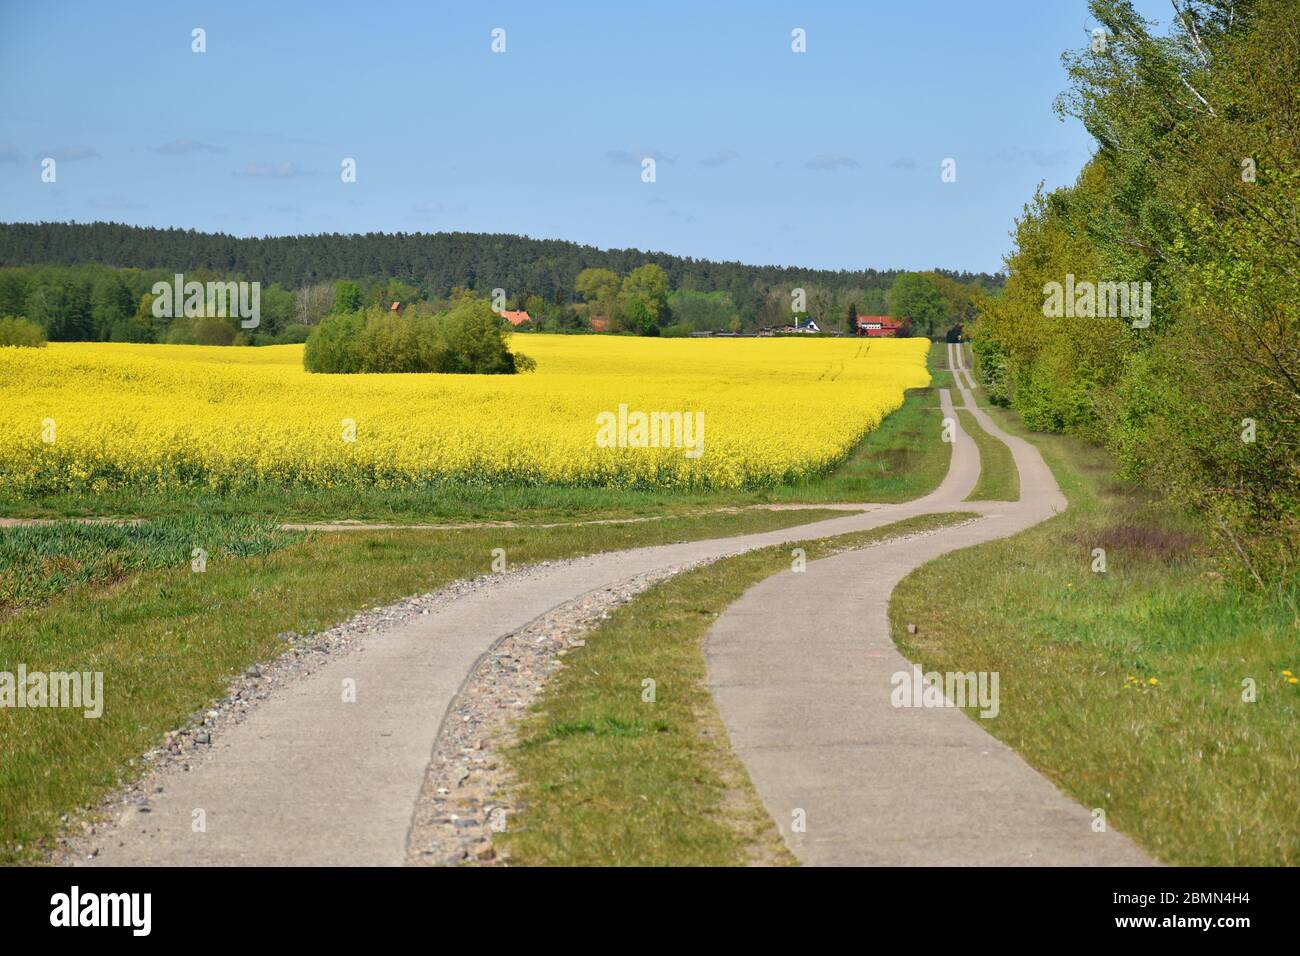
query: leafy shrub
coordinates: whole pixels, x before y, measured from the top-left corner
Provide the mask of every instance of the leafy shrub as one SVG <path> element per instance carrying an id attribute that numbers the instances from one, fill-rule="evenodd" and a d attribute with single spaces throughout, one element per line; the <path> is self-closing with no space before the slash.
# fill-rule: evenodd
<path id="1" fill-rule="evenodd" d="M 42 327 L 38 324 L 21 317 L 11 316 L 0 316 L 0 346 L 37 347 L 44 347 L 46 343 L 46 336 Z"/>
<path id="2" fill-rule="evenodd" d="M 303 365 L 308 371 L 330 373 L 394 373 L 427 372 L 466 374 L 510 374 L 535 368 L 535 362 L 511 352 L 507 346 L 507 331 L 486 301 L 463 297 L 449 312 L 433 315 L 410 311 L 401 315 L 377 309 L 328 316 L 307 336 Z"/>
<path id="3" fill-rule="evenodd" d="M 197 318 L 193 320 L 193 333 L 196 344 L 227 346 L 234 344 L 239 331 L 227 320 L 215 316 Z"/>
<path id="4" fill-rule="evenodd" d="M 238 344 L 250 344 L 253 340 L 235 327 L 229 319 L 218 317 L 178 317 L 172 321 L 163 339 L 166 344 L 207 345 L 228 346 Z"/>
<path id="5" fill-rule="evenodd" d="M 276 344 L 298 344 L 305 343 L 313 328 L 302 324 L 290 324 L 283 329 L 275 338 Z"/>
<path id="6" fill-rule="evenodd" d="M 129 317 L 116 320 L 110 328 L 109 341 L 116 342 L 145 343 L 154 341 L 153 329 L 143 321 L 133 317 Z"/>
<path id="7" fill-rule="evenodd" d="M 337 313 L 323 318 L 307 338 L 304 351 L 304 367 L 309 372 L 352 373 L 362 372 L 363 368 L 361 336 L 365 329 L 366 319 L 362 313 Z"/>
<path id="8" fill-rule="evenodd" d="M 196 344 L 191 320 L 183 318 L 173 320 L 164 337 L 164 343 L 169 344 L 180 344 L 191 345 Z"/>

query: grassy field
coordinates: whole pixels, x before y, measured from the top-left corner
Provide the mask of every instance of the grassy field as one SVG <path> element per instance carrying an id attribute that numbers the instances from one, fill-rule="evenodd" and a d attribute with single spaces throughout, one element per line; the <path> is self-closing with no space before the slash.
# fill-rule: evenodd
<path id="1" fill-rule="evenodd" d="M 1300 607 L 1296 590 L 1268 595 L 1241 593 L 1225 583 L 1188 519 L 1140 489 L 1112 479 L 1112 463 L 1102 451 L 1067 437 L 1026 434 L 1011 413 L 989 410 L 1004 430 L 1034 438 L 1071 502 L 1067 513 L 1015 537 L 946 556 L 914 572 L 896 588 L 890 610 L 895 639 L 906 655 L 929 670 L 1000 672 L 1002 713 L 980 725 L 1002 739 L 1086 808 L 1105 808 L 1109 825 L 1127 833 L 1163 862 L 1185 865 L 1294 865 L 1300 862 L 1300 749 L 1295 744 L 1300 708 Z M 1093 571 L 1097 548 L 1105 550 L 1105 572 Z M 1247 680 L 1254 682 L 1257 699 L 1243 700 Z M 920 624 L 917 635 L 907 633 L 904 622 Z"/>
<path id="2" fill-rule="evenodd" d="M 54 595 L 78 585 L 106 585 L 143 570 L 188 566 L 195 560 L 194 549 L 202 549 L 205 558 L 216 561 L 232 557 L 249 557 L 265 554 L 298 541 L 303 535 L 281 530 L 269 519 L 196 514 L 170 516 L 136 524 L 89 524 L 70 522 L 0 529 L 0 614 L 39 604 Z"/>
<path id="3" fill-rule="evenodd" d="M 789 570 L 791 548 L 804 547 L 809 561 L 897 536 L 940 528 L 967 519 L 965 514 L 932 514 L 859 533 L 768 548 L 726 559 L 659 584 L 612 614 L 550 680 L 507 756 L 512 769 L 523 782 L 526 808 L 508 833 L 497 838 L 517 863 L 532 865 L 731 865 L 793 862 L 728 742 L 707 687 L 702 640 L 713 621 L 749 587 L 772 574 Z M 657 683 L 654 703 L 642 701 L 642 679 L 653 674 Z"/>
<path id="4" fill-rule="evenodd" d="M 966 500 L 971 501 L 1015 501 L 1019 499 L 1019 474 L 1010 450 L 1006 444 L 984 431 L 974 416 L 968 411 L 958 408 L 957 412 L 963 428 L 973 439 L 978 447 L 981 467 L 980 476 L 975 488 Z"/>
<path id="5" fill-rule="evenodd" d="M 0 616 L 0 671 L 14 672 L 20 662 L 31 672 L 70 669 L 104 672 L 104 716 L 91 720 L 70 709 L 20 710 L 0 707 L 0 864 L 39 858 L 41 844 L 57 832 L 60 814 L 94 802 L 132 770 L 130 761 L 223 692 L 230 677 L 282 651 L 281 632 L 308 633 L 330 627 L 357 611 L 489 571 L 493 548 L 504 548 L 511 566 L 610 550 L 766 530 L 826 517 L 832 513 L 756 511 L 621 525 L 487 529 L 437 532 L 406 531 L 318 534 L 258 557 L 224 558 L 210 556 L 205 573 L 193 573 L 187 557 L 182 568 L 133 572 L 110 587 L 74 586 L 37 609 Z"/>

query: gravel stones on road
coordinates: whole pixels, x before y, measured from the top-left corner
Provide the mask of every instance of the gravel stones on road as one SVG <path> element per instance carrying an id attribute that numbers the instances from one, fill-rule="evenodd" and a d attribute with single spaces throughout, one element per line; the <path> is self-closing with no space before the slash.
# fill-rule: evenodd
<path id="1" fill-rule="evenodd" d="M 656 581 L 682 570 L 679 566 L 581 596 L 498 642 L 476 667 L 442 723 L 411 830 L 412 842 L 420 833 L 420 849 L 411 851 L 411 863 L 452 862 L 501 863 L 487 838 L 493 829 L 506 829 L 514 805 L 492 795 L 504 788 L 504 772 L 498 763 L 495 736 L 524 711 L 564 654 L 583 643 L 575 636 Z M 286 648 L 274 659 L 254 664 L 230 680 L 225 694 L 164 735 L 161 743 L 128 763 L 118 788 L 98 804 L 67 814 L 63 831 L 45 861 L 69 866 L 98 856 L 100 847 L 118 839 L 114 819 L 131 806 L 147 814 L 151 797 L 166 791 L 169 780 L 212 758 L 214 741 L 243 721 L 264 701 L 343 654 L 364 653 L 363 637 L 377 636 L 479 590 L 494 587 L 509 578 L 540 574 L 575 562 L 564 560 L 536 564 L 455 582 L 438 590 L 361 611 L 335 627 L 305 634 L 284 633 L 277 636 Z"/>
<path id="2" fill-rule="evenodd" d="M 683 565 L 631 578 L 614 586 L 587 593 L 499 640 L 477 664 L 443 721 L 416 807 L 408 840 L 408 865 L 507 865 L 509 858 L 491 844 L 493 832 L 506 832 L 522 807 L 516 782 L 510 776 L 501 755 L 515 740 L 514 728 L 541 691 L 547 678 L 563 665 L 563 657 L 586 646 L 583 636 L 607 617 L 613 609 L 633 599 L 655 583 L 696 565 Z"/>

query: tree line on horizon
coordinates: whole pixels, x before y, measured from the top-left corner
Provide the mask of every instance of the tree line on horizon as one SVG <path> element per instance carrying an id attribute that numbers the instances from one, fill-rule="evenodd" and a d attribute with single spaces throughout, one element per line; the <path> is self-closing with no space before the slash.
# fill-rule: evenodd
<path id="1" fill-rule="evenodd" d="M 680 336 L 698 332 L 737 332 L 781 327 L 815 318 L 824 331 L 852 331 L 855 316 L 888 314 L 904 321 L 904 335 L 951 336 L 973 319 L 983 298 L 998 292 L 996 283 L 940 271 L 879 274 L 870 285 L 764 287 L 748 308 L 728 291 L 675 286 L 669 274 L 656 263 L 647 262 L 624 273 L 594 265 L 577 272 L 571 289 L 550 298 L 525 287 L 496 300 L 492 282 L 475 287 L 467 281 L 453 284 L 445 294 L 393 277 L 362 279 L 347 277 L 318 281 L 295 288 L 272 282 L 261 287 L 261 319 L 257 329 L 241 330 L 235 320 L 210 316 L 169 318 L 155 316 L 153 288 L 159 282 L 170 285 L 179 270 L 187 282 L 260 281 L 250 274 L 180 266 L 142 268 L 88 262 L 77 264 L 5 265 L 0 268 L 0 315 L 29 319 L 51 341 L 101 341 L 220 345 L 241 344 L 260 345 L 302 342 L 323 317 L 338 311 L 335 300 L 342 295 L 346 311 L 419 305 L 431 313 L 448 310 L 456 299 L 469 292 L 493 302 L 495 308 L 526 311 L 531 318 L 519 331 L 588 332 L 598 317 L 610 333 Z M 800 290 L 803 309 L 796 311 L 795 290 Z"/>
<path id="2" fill-rule="evenodd" d="M 308 301 L 287 316 L 283 308 L 274 313 L 279 329 L 294 324 L 311 325 L 330 309 L 321 307 L 337 279 L 357 282 L 368 294 L 390 289 L 410 301 L 447 302 L 458 289 L 469 289 L 488 299 L 493 289 L 505 289 L 509 308 L 529 310 L 549 332 L 585 328 L 587 298 L 578 290 L 578 278 L 586 270 L 605 270 L 623 280 L 649 264 L 661 269 L 674 302 L 653 324 L 658 330 L 748 330 L 791 323 L 791 290 L 804 289 L 807 315 L 840 326 L 852 305 L 859 314 L 890 314 L 889 294 L 899 276 L 917 274 L 893 270 L 830 271 L 720 262 L 632 250 L 603 250 L 559 240 L 537 240 L 519 236 L 463 233 L 337 235 L 243 238 L 178 229 L 160 229 L 101 223 L 0 223 L 0 267 L 106 266 L 135 271 L 121 276 L 140 302 L 140 276 L 169 278 L 173 273 L 257 281 Z M 943 288 L 945 302 L 954 301 L 953 288 L 997 294 L 1002 276 L 935 269 L 923 274 Z M 81 300 L 95 293 L 84 280 L 68 294 L 74 299 L 70 324 L 80 337 L 103 339 L 103 313 L 91 335 L 84 328 L 93 322 L 76 313 Z M 919 334 L 943 334 L 949 319 L 928 310 L 914 326 Z M 0 314 L 23 315 L 27 304 L 0 290 Z M 644 316 L 635 316 L 625 330 L 645 329 Z"/>

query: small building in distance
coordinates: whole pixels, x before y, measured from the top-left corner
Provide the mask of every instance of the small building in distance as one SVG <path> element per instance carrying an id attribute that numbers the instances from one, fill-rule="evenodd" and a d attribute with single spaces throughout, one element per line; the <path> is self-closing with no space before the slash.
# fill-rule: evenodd
<path id="1" fill-rule="evenodd" d="M 526 310 L 514 311 L 504 310 L 499 314 L 504 318 L 513 326 L 518 326 L 531 320 L 531 318 Z"/>
<path id="2" fill-rule="evenodd" d="M 600 333 L 607 333 L 609 330 L 609 321 L 608 317 L 602 316 L 592 316 L 588 321 L 593 332 Z"/>
<path id="3" fill-rule="evenodd" d="M 891 316 L 857 316 L 857 334 L 870 337 L 884 337 L 896 335 L 902 323 Z"/>
<path id="4" fill-rule="evenodd" d="M 801 319 L 796 319 L 796 324 L 773 328 L 765 328 L 763 331 L 769 334 L 783 335 L 794 334 L 818 334 L 822 331 L 814 319 L 809 319 L 806 324 L 800 324 Z"/>

